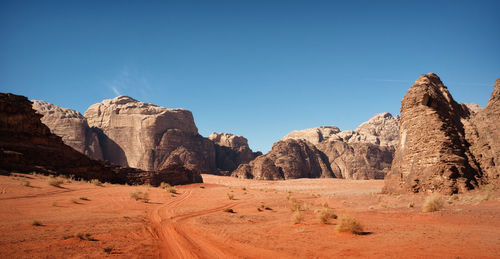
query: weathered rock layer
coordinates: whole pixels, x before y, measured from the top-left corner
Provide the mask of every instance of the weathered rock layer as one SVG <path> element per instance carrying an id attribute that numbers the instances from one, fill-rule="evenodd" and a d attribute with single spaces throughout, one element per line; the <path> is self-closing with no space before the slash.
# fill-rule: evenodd
<path id="1" fill-rule="evenodd" d="M 23 172 L 39 172 L 49 174 L 73 175 L 78 178 L 89 180 L 96 179 L 107 182 L 116 183 L 141 184 L 149 183 L 155 185 L 165 182 L 173 184 L 184 184 L 203 181 L 198 173 L 178 165 L 176 166 L 171 165 L 158 172 L 148 172 L 137 169 L 118 166 L 91 159 L 69 146 L 64 144 L 61 138 L 51 133 L 48 127 L 40 121 L 41 115 L 36 113 L 32 108 L 32 104 L 26 97 L 17 95 L 0 93 L 0 171 L 6 174 L 12 171 Z"/>
<path id="2" fill-rule="evenodd" d="M 437 75 L 431 73 L 426 75 L 422 75 L 408 91 L 402 101 L 401 110 L 400 138 L 391 171 L 386 177 L 385 192 L 407 192 L 436 191 L 444 193 L 454 193 L 466 191 L 489 179 L 498 179 L 498 166 L 499 152 L 498 148 L 500 120 L 498 98 L 500 91 L 498 81 L 495 85 L 495 89 L 486 108 L 476 113 L 465 105 L 458 104 L 452 97 Z"/>

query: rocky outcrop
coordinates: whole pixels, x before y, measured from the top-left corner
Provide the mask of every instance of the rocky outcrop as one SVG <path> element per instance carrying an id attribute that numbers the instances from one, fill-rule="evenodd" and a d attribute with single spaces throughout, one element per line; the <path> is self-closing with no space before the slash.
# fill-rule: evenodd
<path id="1" fill-rule="evenodd" d="M 33 100 L 33 108 L 40 114 L 44 116 L 41 119 L 42 123 L 48 126 L 51 132 L 56 135 L 60 136 L 65 144 L 86 155 L 92 158 L 102 160 L 103 157 L 97 133 L 89 127 L 87 121 L 80 113 L 70 109 L 64 108 L 39 100 Z"/>
<path id="2" fill-rule="evenodd" d="M 140 102 L 127 96 L 120 96 L 113 99 L 104 100 L 100 103 L 92 105 L 85 113 L 89 126 L 94 127 L 100 130 L 99 138 L 105 160 L 124 166 L 128 166 L 148 170 L 158 171 L 173 163 L 183 164 L 188 169 L 207 173 L 216 171 L 215 158 L 215 149 L 213 143 L 199 134 L 191 112 L 184 109 L 169 109 L 151 104 Z"/>
<path id="3" fill-rule="evenodd" d="M 476 112 L 466 106 L 456 103 L 437 75 L 432 73 L 421 76 L 407 92 L 402 101 L 401 110 L 401 117 L 400 138 L 391 171 L 386 177 L 385 192 L 433 192 L 452 193 L 463 192 L 489 180 L 498 179 L 499 139 L 500 117 L 499 110 L 500 88 L 498 80 L 495 85 L 495 89 L 486 108 Z"/>
<path id="4" fill-rule="evenodd" d="M 248 164 L 242 164 L 231 175 L 242 178 L 248 178 L 272 180 L 283 179 L 308 178 L 334 177 L 329 167 L 326 156 L 322 153 L 311 143 L 306 140 L 298 139 L 289 139 L 275 142 L 271 151 L 264 156 L 260 156 Z"/>
<path id="5" fill-rule="evenodd" d="M 382 113 L 377 114 L 368 121 L 363 123 L 355 130 L 340 131 L 337 127 L 332 126 L 315 128 L 295 131 L 287 135 L 282 139 L 300 139 L 307 140 L 314 144 L 328 159 L 329 165 L 334 175 L 339 178 L 352 179 L 383 179 L 385 175 L 390 169 L 395 148 L 398 140 L 399 130 L 399 116 L 394 117 L 389 113 Z"/>
<path id="6" fill-rule="evenodd" d="M 161 182 L 168 182 L 172 184 L 182 184 L 202 181 L 198 172 L 189 170 L 178 165 L 170 165 L 157 172 L 150 172 L 137 169 L 118 166 L 91 159 L 62 142 L 61 137 L 52 134 L 47 126 L 40 121 L 41 115 L 36 113 L 32 108 L 32 104 L 26 97 L 17 95 L 0 93 L 0 169 L 1 173 L 20 172 L 35 172 L 58 175 L 73 175 L 77 178 L 88 180 L 97 179 L 103 182 L 137 184 L 148 184 L 157 185 Z"/>
<path id="7" fill-rule="evenodd" d="M 247 139 L 243 137 L 227 133 L 217 133 L 213 132 L 208 138 L 210 140 L 214 143 L 215 147 L 216 157 L 216 165 L 218 170 L 221 171 L 221 174 L 226 175 L 233 171 L 241 164 L 248 163 L 263 153 L 257 152 L 253 152 L 249 147 Z"/>

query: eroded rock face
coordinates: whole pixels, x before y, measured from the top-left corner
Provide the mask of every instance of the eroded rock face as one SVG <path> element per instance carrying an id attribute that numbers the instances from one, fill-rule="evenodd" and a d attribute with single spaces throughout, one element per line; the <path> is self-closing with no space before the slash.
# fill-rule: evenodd
<path id="1" fill-rule="evenodd" d="M 248 164 L 241 165 L 231 175 L 242 178 L 249 178 L 271 180 L 284 179 L 307 178 L 334 177 L 329 167 L 327 159 L 314 145 L 306 140 L 298 139 L 289 139 L 275 142 L 271 151 L 264 156 L 260 156 Z"/>
<path id="2" fill-rule="evenodd" d="M 52 133 L 61 137 L 65 144 L 86 155 L 92 158 L 102 160 L 103 158 L 101 149 L 97 133 L 92 130 L 88 125 L 87 120 L 79 113 L 73 110 L 65 108 L 42 101 L 38 100 L 33 100 L 33 108 L 40 114 L 44 116 L 41 119 L 42 123 L 48 126 Z"/>
<path id="3" fill-rule="evenodd" d="M 417 192 L 436 191 L 444 193 L 452 193 L 463 192 L 478 185 L 483 180 L 483 171 L 487 168 L 494 168 L 494 163 L 489 163 L 490 167 L 485 165 L 490 161 L 495 160 L 495 152 L 490 152 L 494 146 L 498 147 L 498 107 L 495 103 L 495 92 L 493 93 L 487 108 L 481 110 L 475 115 L 467 106 L 456 103 L 437 75 L 432 73 L 421 76 L 407 92 L 402 101 L 401 110 L 400 138 L 391 171 L 386 178 L 385 192 Z M 499 89 L 496 85 L 495 90 Z"/>
<path id="4" fill-rule="evenodd" d="M 399 130 L 399 116 L 394 117 L 389 113 L 381 113 L 377 114 L 368 121 L 363 123 L 355 130 L 340 131 L 337 127 L 321 127 L 310 129 L 295 131 L 284 137 L 284 139 L 300 139 L 309 140 L 328 158 L 329 166 L 333 174 L 338 178 L 353 179 L 383 179 L 385 175 L 390 169 L 395 148 L 398 140 Z"/>
<path id="5" fill-rule="evenodd" d="M 147 103 L 140 102 L 127 96 L 120 96 L 113 99 L 109 99 L 90 106 L 85 113 L 89 126 L 98 128 L 101 132 L 99 135 L 104 159 L 117 164 L 148 170 L 157 171 L 162 169 L 170 163 L 178 163 L 183 165 L 188 169 L 203 172 L 212 172 L 216 170 L 215 161 L 215 150 L 213 144 L 207 139 L 199 135 L 191 112 L 184 109 L 170 109 Z"/>
<path id="6" fill-rule="evenodd" d="M 216 165 L 219 170 L 227 173 L 222 174 L 228 174 L 233 171 L 241 164 L 248 163 L 260 154 L 254 153 L 249 147 L 247 139 L 243 137 L 227 133 L 217 133 L 213 132 L 208 138 L 210 140 L 214 143 L 215 147 L 216 155 Z"/>
<path id="7" fill-rule="evenodd" d="M 0 173 L 7 174 L 12 171 L 29 173 L 34 172 L 58 175 L 73 175 L 84 180 L 96 179 L 106 182 L 125 184 L 151 184 L 156 186 L 162 182 L 168 182 L 172 184 L 184 184 L 203 181 L 198 173 L 177 165 L 170 165 L 160 172 L 149 172 L 133 168 L 122 167 L 91 159 L 62 142 L 62 138 L 50 132 L 49 128 L 40 121 L 41 115 L 36 113 L 32 108 L 32 104 L 26 97 L 17 95 L 0 93 Z"/>

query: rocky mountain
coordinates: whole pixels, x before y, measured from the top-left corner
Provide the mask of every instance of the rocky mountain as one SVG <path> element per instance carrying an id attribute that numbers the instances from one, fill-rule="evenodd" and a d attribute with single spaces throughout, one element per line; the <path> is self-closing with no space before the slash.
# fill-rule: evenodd
<path id="1" fill-rule="evenodd" d="M 33 100 L 33 108 L 38 113 L 44 116 L 41 119 L 42 123 L 48 126 L 52 133 L 61 137 L 65 144 L 86 155 L 95 159 L 102 160 L 103 156 L 97 133 L 89 127 L 86 119 L 79 113 L 73 110 L 64 108 L 39 100 Z"/>
<path id="2" fill-rule="evenodd" d="M 500 156 L 499 142 L 500 138 L 500 83 L 498 79 L 495 85 L 495 89 L 485 109 L 472 109 L 465 105 L 458 104 L 436 74 L 431 73 L 421 76 L 407 92 L 401 103 L 401 115 L 400 138 L 391 171 L 386 177 L 385 192 L 420 192 L 435 191 L 445 193 L 452 193 L 463 192 L 489 181 L 498 181 L 499 175 L 499 169 L 498 164 Z"/>
<path id="3" fill-rule="evenodd" d="M 173 163 L 181 164 L 189 169 L 207 173 L 216 171 L 214 144 L 211 141 L 199 135 L 191 112 L 184 109 L 169 109 L 155 105 L 138 101 L 127 96 L 119 96 L 90 106 L 84 115 L 88 122 L 89 126 L 94 127 L 100 131 L 99 138 L 105 160 L 124 166 L 156 171 L 160 170 Z"/>
<path id="4" fill-rule="evenodd" d="M 248 164 L 240 166 L 232 175 L 242 178 L 267 179 L 271 180 L 308 177 L 312 178 L 319 177 L 333 177 L 351 179 L 383 179 L 390 168 L 394 151 L 398 139 L 399 127 L 399 117 L 394 117 L 389 113 L 382 113 L 376 115 L 353 131 L 340 131 L 338 127 L 332 126 L 326 126 L 302 130 L 294 131 L 287 135 L 281 140 L 275 143 L 271 151 L 263 157 L 259 157 Z"/>
<path id="5" fill-rule="evenodd" d="M 215 147 L 216 157 L 216 166 L 221 173 L 221 174 L 226 175 L 233 171 L 241 164 L 248 163 L 256 157 L 263 153 L 257 152 L 253 152 L 249 147 L 247 139 L 243 137 L 227 133 L 217 133 L 213 132 L 208 138 L 210 140 L 214 143 Z"/>
<path id="6" fill-rule="evenodd" d="M 241 178 L 247 178 L 263 180 L 294 179 L 297 178 L 307 178 L 334 177 L 329 167 L 327 159 L 313 144 L 308 141 L 300 139 L 288 139 L 274 143 L 271 151 L 264 156 L 260 156 L 248 164 L 242 164 L 234 171 L 232 175 Z"/>
<path id="7" fill-rule="evenodd" d="M 0 93 L 0 172 L 5 175 L 13 171 L 20 172 L 36 172 L 57 175 L 73 175 L 84 180 L 97 179 L 104 182 L 138 184 L 147 184 L 158 185 L 162 182 L 167 182 L 171 184 L 183 184 L 203 181 L 198 173 L 177 165 L 172 164 L 158 172 L 150 172 L 132 168 L 118 166 L 91 159 L 62 142 L 61 137 L 54 135 L 40 119 L 42 115 L 36 113 L 32 108 L 32 104 L 26 97 L 17 95 Z"/>

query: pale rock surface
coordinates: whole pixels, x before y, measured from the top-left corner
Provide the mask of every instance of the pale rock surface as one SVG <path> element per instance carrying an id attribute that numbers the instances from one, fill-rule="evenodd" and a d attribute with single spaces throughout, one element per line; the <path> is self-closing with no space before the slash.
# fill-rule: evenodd
<path id="1" fill-rule="evenodd" d="M 127 96 L 119 96 L 90 106 L 84 115 L 87 119 L 89 125 L 101 130 L 100 138 L 104 159 L 120 165 L 155 171 L 162 169 L 174 161 L 184 166 L 188 169 L 203 172 L 211 172 L 215 170 L 215 151 L 212 143 L 207 139 L 199 135 L 191 112 L 185 109 L 170 109 L 147 103 L 141 102 Z"/>
<path id="2" fill-rule="evenodd" d="M 33 100 L 33 109 L 43 116 L 41 119 L 42 123 L 49 127 L 50 131 L 54 134 L 60 136 L 65 144 L 86 155 L 92 158 L 102 160 L 103 158 L 101 149 L 97 133 L 89 127 L 86 119 L 78 112 L 74 110 L 60 107 L 41 100 Z"/>

